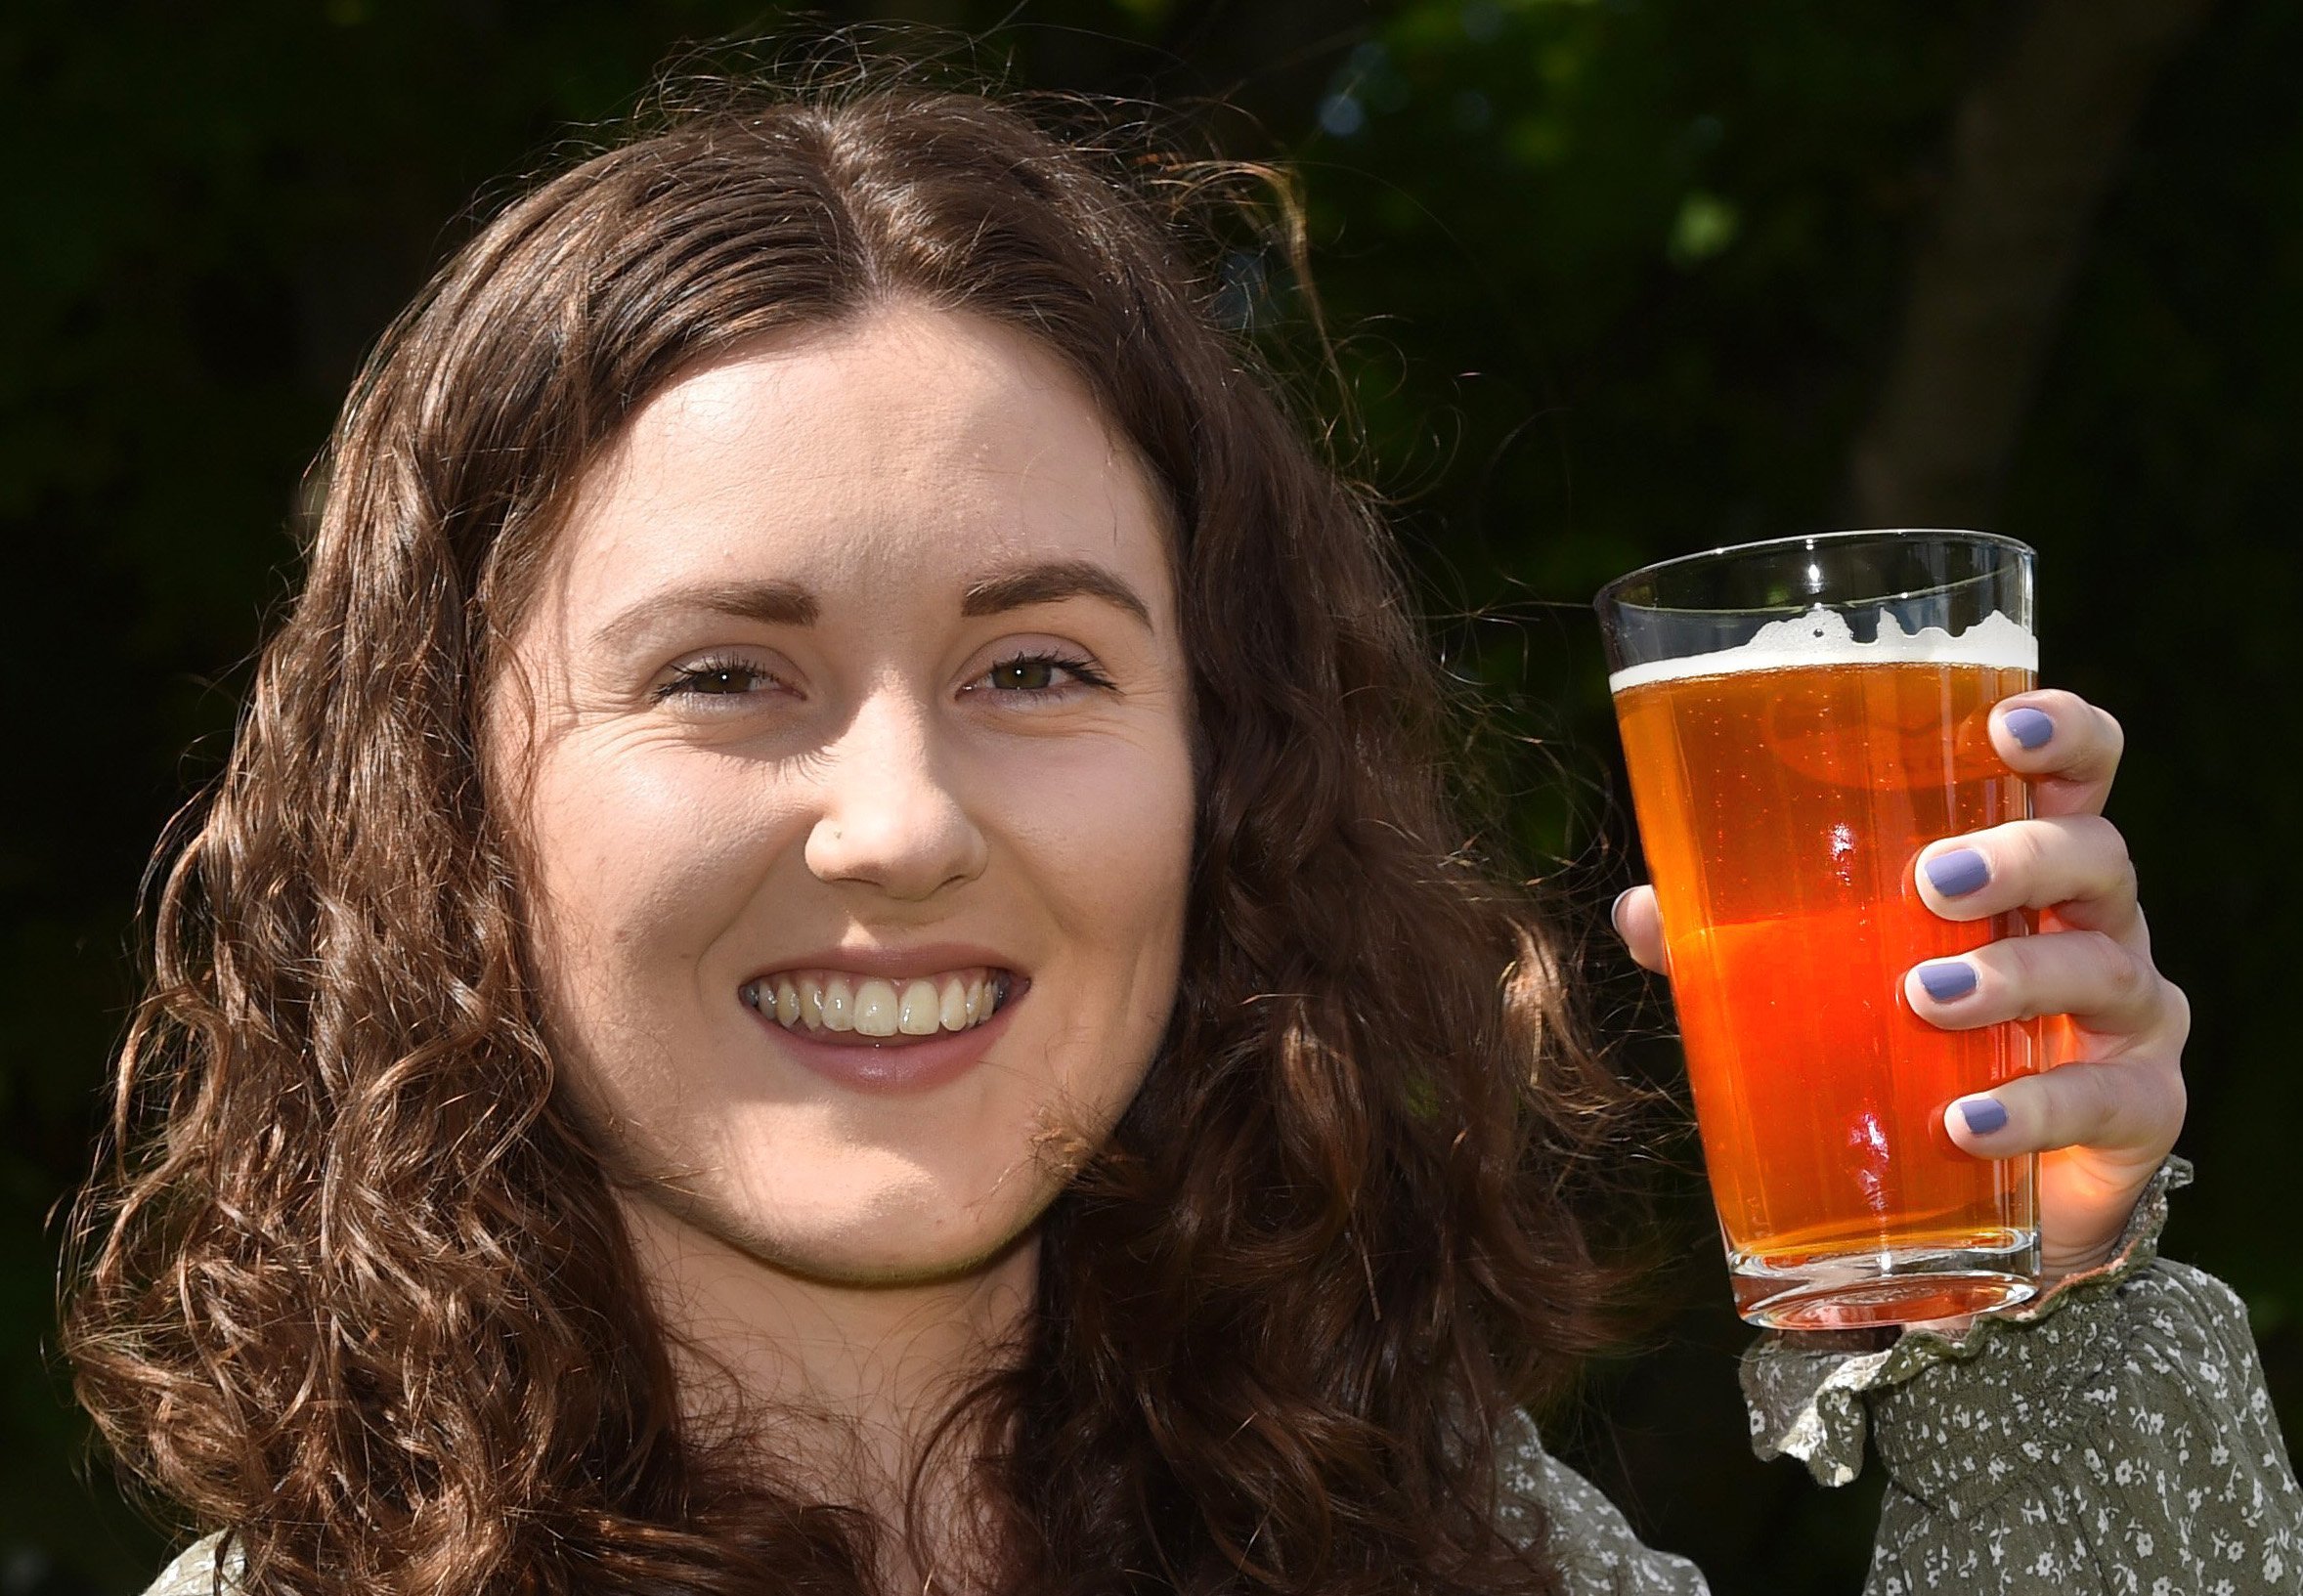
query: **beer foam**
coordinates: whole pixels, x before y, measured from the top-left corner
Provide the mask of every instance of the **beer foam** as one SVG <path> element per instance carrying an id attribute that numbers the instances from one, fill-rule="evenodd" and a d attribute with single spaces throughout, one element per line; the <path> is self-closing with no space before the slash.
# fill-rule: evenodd
<path id="1" fill-rule="evenodd" d="M 1610 693 L 1659 681 L 1823 666 L 1893 664 L 1955 664 L 2037 671 L 2038 646 L 2034 634 L 2000 611 L 1955 636 L 1939 626 L 1905 632 L 1892 611 L 1882 610 L 1875 640 L 1857 641 L 1844 613 L 1819 604 L 1801 617 L 1768 623 L 1745 643 L 1732 648 L 1627 668 L 1609 675 Z"/>

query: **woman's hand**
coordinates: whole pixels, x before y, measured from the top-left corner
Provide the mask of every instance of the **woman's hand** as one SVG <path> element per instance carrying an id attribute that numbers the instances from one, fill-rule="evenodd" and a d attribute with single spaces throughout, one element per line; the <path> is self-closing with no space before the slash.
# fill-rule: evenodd
<path id="1" fill-rule="evenodd" d="M 2189 1028 L 2189 1002 L 2154 967 L 2126 843 L 2101 813 L 2124 744 L 2115 720 L 2071 693 L 2049 690 L 2016 695 L 1995 708 L 1990 723 L 1994 748 L 2032 787 L 2035 817 L 1931 843 L 1917 861 L 1916 885 L 1929 908 L 1948 919 L 1971 922 L 2020 908 L 2038 911 L 2039 934 L 1998 940 L 1958 958 L 1930 961 L 1905 973 L 1904 992 L 1915 1014 L 1940 1027 L 1958 1030 L 2033 1016 L 2068 1015 L 2067 1023 L 2049 1022 L 2052 1067 L 1952 1102 L 1944 1123 L 1954 1143 L 1977 1156 L 2001 1158 L 2041 1151 L 2042 1262 L 2051 1278 L 2107 1262 L 2145 1186 L 2175 1142 L 2187 1104 L 2179 1058 Z M 1653 888 L 1641 886 L 1618 899 L 1614 921 L 1635 960 L 1652 971 L 1666 968 L 1662 930 Z"/>

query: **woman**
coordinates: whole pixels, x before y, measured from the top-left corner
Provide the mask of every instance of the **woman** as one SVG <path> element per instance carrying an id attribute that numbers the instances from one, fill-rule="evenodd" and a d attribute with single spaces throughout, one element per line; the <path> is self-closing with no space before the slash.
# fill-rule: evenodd
<path id="1" fill-rule="evenodd" d="M 1573 1200 L 1613 1089 L 1574 1034 L 1541 926 L 1466 858 L 1438 775 L 1438 697 L 1381 531 L 1212 324 L 1171 237 L 1107 159 L 978 98 L 897 90 L 701 112 L 587 162 L 505 209 L 392 327 L 343 412 L 302 597 L 264 660 L 227 777 L 165 878 L 157 979 L 122 1059 L 115 1136 L 128 1153 L 82 1216 L 95 1246 L 68 1325 L 83 1397 L 126 1465 L 213 1530 L 154 1589 L 528 1591 L 1634 1591 L 1701 1588 L 1543 1452 L 1523 1417 L 1595 1342 L 1612 1278 L 1586 1250 Z M 2109 720 L 2066 694 L 2036 694 L 2051 739 L 1996 738 L 2059 821 L 1972 839 L 1990 880 L 1944 914 L 2051 903 L 2073 933 L 1978 954 L 1979 989 L 1946 1025 L 2045 1009 L 2091 1014 L 2102 1063 L 2000 1091 L 2011 1123 L 1977 1152 L 2069 1144 L 2047 1213 L 2064 1285 L 2039 1315 L 1863 1357 L 1783 1342 L 1753 1370 L 1773 1443 L 1844 1473 L 1869 1402 L 1895 1481 L 1876 1584 L 1956 1566 L 1960 1580 L 2281 1579 L 2297 1566 L 2297 1496 L 2231 1294 L 2149 1254 L 2180 1106 L 2181 997 L 2151 971 L 2124 857 L 2098 812 L 2118 751 Z M 1624 925 L 1652 964 L 1652 906 L 1631 898 Z"/>

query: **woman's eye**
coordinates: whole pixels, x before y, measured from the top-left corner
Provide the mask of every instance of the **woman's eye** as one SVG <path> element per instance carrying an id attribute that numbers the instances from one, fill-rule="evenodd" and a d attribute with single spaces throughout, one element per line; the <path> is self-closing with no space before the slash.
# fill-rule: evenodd
<path id="1" fill-rule="evenodd" d="M 1085 661 L 1050 654 L 1025 654 L 994 664 L 978 682 L 994 692 L 1031 696 L 1057 696 L 1070 686 L 1109 687 L 1109 679 Z"/>
<path id="2" fill-rule="evenodd" d="M 655 690 L 659 701 L 686 697 L 739 697 L 749 695 L 763 686 L 777 686 L 775 678 L 761 667 L 739 661 L 705 660 L 674 670 L 671 678 Z"/>
<path id="3" fill-rule="evenodd" d="M 1044 691 L 1055 684 L 1057 665 L 1045 657 L 1013 661 L 994 667 L 990 674 L 994 688 L 1029 691 Z"/>

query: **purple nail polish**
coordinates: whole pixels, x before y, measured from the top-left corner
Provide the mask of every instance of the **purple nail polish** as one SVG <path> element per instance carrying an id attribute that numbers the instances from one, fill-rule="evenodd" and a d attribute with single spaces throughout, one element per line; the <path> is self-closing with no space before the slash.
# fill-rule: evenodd
<path id="1" fill-rule="evenodd" d="M 1921 984 L 1931 998 L 1937 1002 L 1948 1002 L 1967 996 L 1977 988 L 1977 976 L 1973 967 L 1967 961 L 1954 959 L 1924 963 L 1917 967 L 1917 973 Z"/>
<path id="2" fill-rule="evenodd" d="M 1959 1100 L 1957 1106 L 1971 1134 L 1986 1137 L 2001 1130 L 2008 1124 L 2008 1111 L 1996 1100 L 1987 1097 L 1977 1097 Z"/>
<path id="3" fill-rule="evenodd" d="M 1609 912 L 1611 924 L 1620 938 L 1625 935 L 1621 916 L 1621 912 L 1626 902 L 1636 888 L 1628 888 L 1618 894 L 1613 901 Z"/>
<path id="4" fill-rule="evenodd" d="M 2002 720 L 2009 732 L 2024 750 L 2036 750 L 2050 741 L 2055 731 L 2054 720 L 2042 712 L 2028 707 L 2021 707 L 2008 712 Z"/>
<path id="5" fill-rule="evenodd" d="M 1984 885 L 1989 879 L 1989 868 L 1982 855 L 1973 849 L 1958 848 L 1927 860 L 1924 867 L 1930 884 L 1944 897 L 1958 897 L 1974 891 Z"/>

